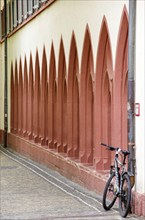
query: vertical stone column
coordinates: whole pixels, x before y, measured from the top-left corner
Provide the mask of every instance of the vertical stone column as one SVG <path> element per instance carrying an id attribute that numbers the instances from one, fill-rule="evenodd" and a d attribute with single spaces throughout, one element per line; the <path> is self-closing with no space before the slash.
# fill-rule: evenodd
<path id="1" fill-rule="evenodd" d="M 28 90 L 28 95 L 29 93 L 28 98 L 28 136 L 29 140 L 32 140 L 33 136 L 33 116 L 34 118 L 33 113 L 33 100 L 34 96 L 33 98 L 34 94 L 33 81 L 33 67 L 32 54 L 30 54 L 29 69 L 29 75 Z"/>
<path id="2" fill-rule="evenodd" d="M 17 65 L 17 61 L 15 61 L 15 74 L 14 89 L 14 133 L 17 134 L 18 132 L 18 72 Z"/>
<path id="3" fill-rule="evenodd" d="M 19 81 L 18 86 L 18 133 L 21 137 L 22 136 L 23 130 L 23 85 L 22 70 L 22 64 L 21 59 L 20 57 L 19 66 L 19 78 L 18 83 Z"/>
<path id="4" fill-rule="evenodd" d="M 36 51 L 35 66 L 35 71 L 34 75 L 35 73 L 34 89 L 34 98 L 33 102 L 34 106 L 33 111 L 33 134 L 34 142 L 37 143 L 39 142 L 39 113 L 40 97 L 40 73 L 39 60 L 38 51 Z"/>
<path id="5" fill-rule="evenodd" d="M 10 121 L 11 125 L 10 123 L 10 129 L 11 133 L 14 133 L 14 91 L 15 93 L 14 83 L 13 68 L 13 63 L 11 63 L 11 90 L 10 88 L 11 94 L 11 103 L 10 101 L 11 105 L 11 110 L 10 117 Z"/>
<path id="6" fill-rule="evenodd" d="M 23 93 L 23 135 L 24 137 L 28 137 L 27 128 L 28 130 L 28 77 L 27 62 L 26 57 L 25 55 L 24 66 L 24 78 Z"/>

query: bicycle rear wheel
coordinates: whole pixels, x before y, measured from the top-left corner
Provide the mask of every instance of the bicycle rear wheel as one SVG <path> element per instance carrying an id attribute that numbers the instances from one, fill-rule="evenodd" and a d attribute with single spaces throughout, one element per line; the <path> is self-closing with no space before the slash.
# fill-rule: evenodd
<path id="1" fill-rule="evenodd" d="M 116 189 L 117 191 L 116 184 L 116 177 L 114 171 L 109 178 L 106 184 L 103 195 L 103 208 L 106 210 L 110 210 L 110 209 L 114 204 L 116 200 L 117 196 L 116 195 Z"/>
<path id="2" fill-rule="evenodd" d="M 121 216 L 125 218 L 127 215 L 130 209 L 131 195 L 131 184 L 130 179 L 128 174 L 127 173 L 123 175 L 123 177 L 121 185 L 121 194 L 119 200 L 119 209 Z"/>

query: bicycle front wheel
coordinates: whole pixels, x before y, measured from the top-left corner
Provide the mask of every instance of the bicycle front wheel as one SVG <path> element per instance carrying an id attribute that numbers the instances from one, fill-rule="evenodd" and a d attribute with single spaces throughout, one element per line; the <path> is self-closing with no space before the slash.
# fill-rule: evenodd
<path id="1" fill-rule="evenodd" d="M 114 204 L 116 200 L 117 196 L 116 195 L 116 189 L 117 191 L 116 184 L 116 177 L 114 171 L 109 178 L 106 184 L 103 195 L 103 208 L 106 210 L 110 210 L 110 209 Z"/>
<path id="2" fill-rule="evenodd" d="M 121 216 L 125 218 L 127 215 L 130 209 L 131 195 L 131 184 L 130 179 L 128 174 L 127 173 L 123 175 L 123 177 L 121 185 L 121 194 L 119 200 L 119 209 Z"/>

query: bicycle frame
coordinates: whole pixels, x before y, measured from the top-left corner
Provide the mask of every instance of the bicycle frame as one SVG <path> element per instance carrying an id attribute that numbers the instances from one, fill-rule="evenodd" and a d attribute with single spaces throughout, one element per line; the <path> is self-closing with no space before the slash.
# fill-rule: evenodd
<path id="1" fill-rule="evenodd" d="M 116 178 L 116 185 L 117 187 L 116 196 L 119 196 L 121 193 L 121 186 L 123 174 L 127 173 L 127 171 L 125 171 L 125 163 L 126 157 L 124 154 L 123 164 L 118 158 L 118 154 L 119 156 L 120 149 L 117 149 L 115 154 L 114 163 L 114 169 L 116 170 L 114 170 Z M 121 173 L 119 173 L 120 169 L 121 168 L 117 165 L 120 165 L 122 169 Z"/>

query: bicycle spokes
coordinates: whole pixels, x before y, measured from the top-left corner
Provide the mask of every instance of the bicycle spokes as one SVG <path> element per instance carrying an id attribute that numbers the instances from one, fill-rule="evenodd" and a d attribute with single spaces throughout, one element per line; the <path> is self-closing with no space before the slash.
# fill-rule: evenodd
<path id="1" fill-rule="evenodd" d="M 124 174 L 121 187 L 121 192 L 119 202 L 119 207 L 120 213 L 122 217 L 126 217 L 128 213 L 130 207 L 131 193 L 131 186 L 129 176 L 126 174 Z"/>
<path id="2" fill-rule="evenodd" d="M 105 210 L 109 210 L 114 204 L 116 200 L 117 196 L 116 195 L 116 180 L 115 173 L 112 173 L 105 187 L 103 197 L 103 206 Z"/>

